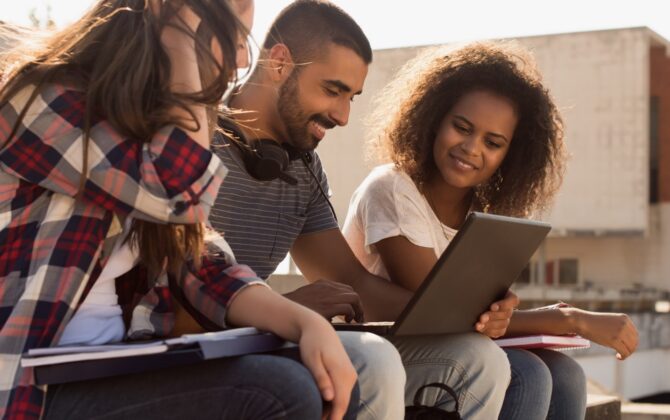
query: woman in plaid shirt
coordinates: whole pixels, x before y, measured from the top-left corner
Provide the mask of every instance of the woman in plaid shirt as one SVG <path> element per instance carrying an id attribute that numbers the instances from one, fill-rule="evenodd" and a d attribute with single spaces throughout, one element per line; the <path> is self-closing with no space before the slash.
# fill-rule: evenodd
<path id="1" fill-rule="evenodd" d="M 203 224 L 227 170 L 209 148 L 216 106 L 225 92 L 235 68 L 247 60 L 246 38 L 253 14 L 253 0 L 164 0 L 100 0 L 87 15 L 46 41 L 42 48 L 28 53 L 26 47 L 17 48 L 0 73 L 6 75 L 0 86 L 0 416 L 7 418 L 86 418 L 106 413 L 111 417 L 180 417 L 190 415 L 241 418 L 271 417 L 320 418 L 322 398 L 332 402 L 331 418 L 343 417 L 357 376 L 334 331 L 321 316 L 272 292 L 248 267 L 236 264 L 220 236 L 205 246 Z M 106 309 L 121 308 L 123 312 L 102 321 L 119 324 L 122 338 L 144 338 L 174 334 L 175 314 L 183 307 L 206 328 L 252 325 L 299 343 L 304 367 L 290 359 L 261 355 L 209 362 L 194 367 L 60 386 L 47 392 L 33 383 L 32 370 L 20 368 L 20 355 L 32 348 L 53 346 L 83 335 L 83 344 L 108 342 L 107 328 L 94 332 L 87 312 L 94 298 L 104 295 L 96 281 L 108 278 L 114 300 Z"/>

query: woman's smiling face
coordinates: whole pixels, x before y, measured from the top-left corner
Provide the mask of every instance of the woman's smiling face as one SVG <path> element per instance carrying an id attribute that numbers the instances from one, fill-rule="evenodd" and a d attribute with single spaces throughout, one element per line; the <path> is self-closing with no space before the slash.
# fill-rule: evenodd
<path id="1" fill-rule="evenodd" d="M 476 90 L 464 95 L 444 117 L 439 127 L 433 147 L 434 162 L 443 181 L 456 188 L 471 188 L 486 182 L 501 165 L 508 151 L 518 120 L 516 106 L 507 98 L 486 90 Z"/>

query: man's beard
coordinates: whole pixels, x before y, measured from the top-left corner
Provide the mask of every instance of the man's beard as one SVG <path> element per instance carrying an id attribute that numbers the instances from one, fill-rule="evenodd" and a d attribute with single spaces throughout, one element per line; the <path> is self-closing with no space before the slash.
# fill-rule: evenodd
<path id="1" fill-rule="evenodd" d="M 291 75 L 280 88 L 277 104 L 279 116 L 285 127 L 288 138 L 283 140 L 298 151 L 305 152 L 312 151 L 317 147 L 320 140 L 314 137 L 309 131 L 309 122 L 315 121 L 327 129 L 335 127 L 335 123 L 320 115 L 316 114 L 309 116 L 302 110 L 299 104 L 298 83 L 297 81 L 298 71 L 295 69 Z"/>

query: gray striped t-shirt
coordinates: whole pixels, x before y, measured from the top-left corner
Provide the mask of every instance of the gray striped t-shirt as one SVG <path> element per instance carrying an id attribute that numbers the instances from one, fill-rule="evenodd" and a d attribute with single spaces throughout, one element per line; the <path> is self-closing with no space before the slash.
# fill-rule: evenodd
<path id="1" fill-rule="evenodd" d="M 338 228 L 336 220 L 324 198 L 319 191 L 316 182 L 301 159 L 291 161 L 286 172 L 298 181 L 298 185 L 291 185 L 281 180 L 265 181 L 256 180 L 246 172 L 239 150 L 233 145 L 222 140 L 218 134 L 213 149 L 223 162 L 229 171 L 220 189 L 209 219 L 213 227 L 223 235 L 231 247 L 238 263 L 248 265 L 262 278 L 267 278 L 284 258 L 299 235 Z M 325 192 L 329 191 L 326 175 L 316 152 L 311 152 L 312 159 L 309 164 Z"/>

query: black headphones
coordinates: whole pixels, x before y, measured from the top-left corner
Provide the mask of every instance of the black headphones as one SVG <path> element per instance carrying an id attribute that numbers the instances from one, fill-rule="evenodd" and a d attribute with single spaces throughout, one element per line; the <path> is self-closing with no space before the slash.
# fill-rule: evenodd
<path id="1" fill-rule="evenodd" d="M 259 139 L 252 142 L 248 140 L 234 121 L 227 119 L 219 118 L 219 126 L 225 130 L 231 138 L 230 142 L 236 146 L 240 150 L 243 162 L 246 170 L 253 178 L 263 181 L 270 181 L 278 178 L 292 185 L 297 185 L 297 180 L 292 176 L 285 172 L 291 160 L 301 158 L 302 153 L 298 152 L 289 146 L 286 146 L 270 139 Z"/>
<path id="2" fill-rule="evenodd" d="M 238 147 L 242 150 L 242 155 L 246 170 L 253 177 L 259 180 L 266 181 L 274 180 L 278 178 L 292 185 L 297 185 L 297 180 L 286 172 L 288 168 L 290 161 L 302 158 L 303 153 L 299 153 L 284 145 L 269 139 L 259 139 L 244 145 L 237 143 Z"/>
<path id="3" fill-rule="evenodd" d="M 260 139 L 250 142 L 234 121 L 224 118 L 219 118 L 219 126 L 229 133 L 230 142 L 237 146 L 241 152 L 246 171 L 254 178 L 261 181 L 268 181 L 279 179 L 291 185 L 297 185 L 298 180 L 286 172 L 291 161 L 300 159 L 308 170 L 336 220 L 338 220 L 333 206 L 310 165 L 312 158 L 311 153 L 299 151 L 289 145 L 277 142 L 270 139 Z"/>

